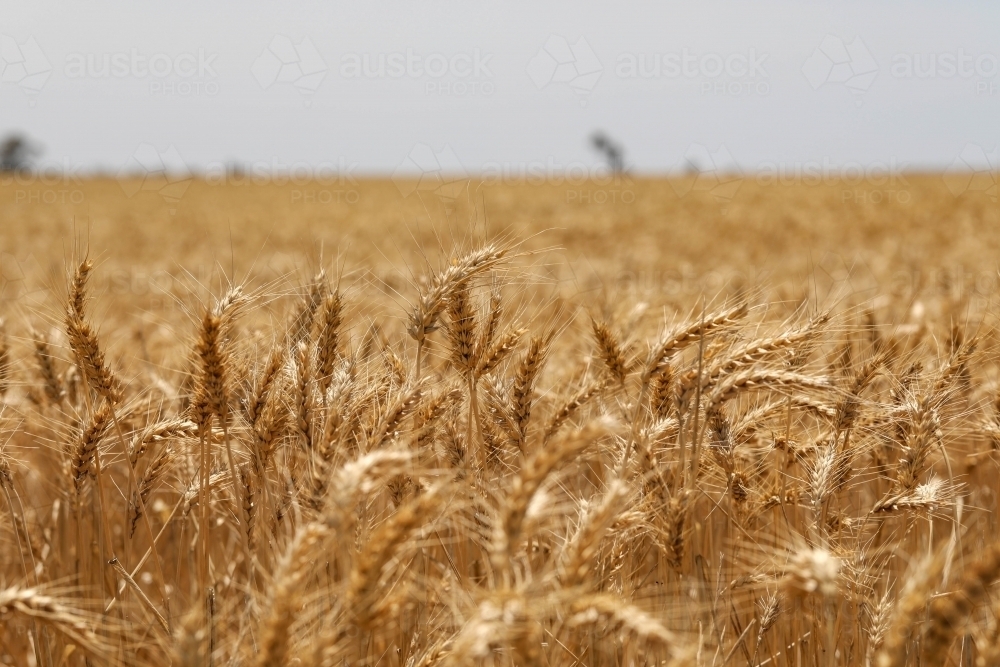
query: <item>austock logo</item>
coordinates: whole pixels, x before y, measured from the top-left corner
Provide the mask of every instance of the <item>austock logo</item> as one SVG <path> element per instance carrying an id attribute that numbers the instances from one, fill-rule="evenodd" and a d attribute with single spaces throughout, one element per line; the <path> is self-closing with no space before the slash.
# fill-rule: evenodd
<path id="1" fill-rule="evenodd" d="M 123 79 L 148 80 L 150 94 L 168 96 L 217 95 L 220 91 L 215 61 L 220 54 L 207 52 L 200 48 L 196 51 L 176 53 L 145 53 L 133 47 L 129 52 L 103 53 L 72 53 L 67 55 L 62 72 L 69 79 Z"/>
<path id="2" fill-rule="evenodd" d="M 409 153 L 393 172 L 392 179 L 403 197 L 424 193 L 432 194 L 443 201 L 452 201 L 458 198 L 467 187 L 469 178 L 467 172 L 450 146 L 446 144 L 443 148 L 437 151 L 427 144 L 419 143 L 414 146 Z"/>
<path id="3" fill-rule="evenodd" d="M 947 186 L 955 197 L 968 193 L 982 192 L 994 203 L 998 203 L 998 173 L 1000 169 L 1000 147 L 996 146 L 989 152 L 981 146 L 969 143 L 965 146 L 960 154 L 945 171 L 943 177 Z"/>
<path id="4" fill-rule="evenodd" d="M 873 56 L 861 39 L 857 36 L 849 43 L 838 37 L 828 34 L 803 65 L 802 70 L 812 88 L 816 90 L 827 84 L 844 84 L 854 95 L 859 96 L 855 103 L 858 107 L 862 104 L 860 96 L 869 89 L 878 73 L 878 66 Z"/>
<path id="5" fill-rule="evenodd" d="M 316 93 L 326 75 L 328 69 L 327 65 L 310 39 L 306 37 L 295 44 L 289 37 L 277 34 L 253 63 L 251 71 L 258 83 L 265 90 L 276 84 L 290 84 L 304 95 L 312 95 Z"/>
<path id="6" fill-rule="evenodd" d="M 757 164 L 755 170 L 755 182 L 761 186 L 784 186 L 793 185 L 810 187 L 825 186 L 840 186 L 841 202 L 845 204 L 908 204 L 912 200 L 911 185 L 906 176 L 909 164 L 892 156 L 886 161 L 860 162 L 856 161 L 840 162 L 828 156 L 819 161 L 809 161 L 788 163 L 767 161 Z"/>
<path id="7" fill-rule="evenodd" d="M 769 53 L 758 53 L 755 48 L 750 48 L 746 53 L 734 52 L 727 53 L 697 52 L 686 47 L 679 50 L 663 53 L 647 53 L 633 52 L 618 54 L 614 73 L 620 79 L 647 79 L 678 80 L 697 84 L 702 94 L 734 96 L 765 95 L 771 91 L 765 64 Z"/>
<path id="8" fill-rule="evenodd" d="M 153 144 L 142 143 L 119 171 L 117 177 L 120 185 L 127 198 L 131 198 L 142 192 L 154 192 L 160 195 L 168 205 L 170 214 L 175 214 L 177 204 L 186 192 L 192 181 L 192 173 L 172 143 L 166 150 L 160 151 Z"/>
<path id="9" fill-rule="evenodd" d="M 491 53 L 484 54 L 478 48 L 470 53 L 461 53 L 447 54 L 437 53 L 421 54 L 408 47 L 405 52 L 381 53 L 349 53 L 341 56 L 340 75 L 344 78 L 427 78 L 439 79 L 449 76 L 457 78 L 492 78 L 493 74 L 490 68 Z"/>
<path id="10" fill-rule="evenodd" d="M 993 96 L 1000 92 L 1000 82 L 997 77 L 1000 72 L 1000 59 L 996 54 L 979 52 L 968 53 L 961 48 L 954 51 L 915 53 L 899 53 L 893 56 L 890 72 L 895 79 L 934 80 L 949 80 L 972 84 L 972 89 L 977 96 Z"/>
<path id="11" fill-rule="evenodd" d="M 33 37 L 29 38 L 20 44 L 12 37 L 0 34 L 0 81 L 17 85 L 29 95 L 37 95 L 44 86 L 52 71 L 52 66 Z"/>
<path id="12" fill-rule="evenodd" d="M 424 90 L 427 95 L 452 96 L 491 95 L 495 92 L 494 76 L 490 62 L 494 54 L 481 52 L 478 48 L 468 52 L 446 53 L 422 53 L 408 47 L 405 51 L 385 53 L 347 53 L 342 56 L 339 71 L 340 76 L 345 79 L 408 79 L 424 81 Z"/>
<path id="13" fill-rule="evenodd" d="M 51 160 L 23 165 L 15 169 L 0 172 L 0 187 L 14 187 L 14 201 L 18 204 L 80 204 L 84 202 L 85 196 L 82 186 L 85 168 L 83 164 L 66 157 L 60 160 Z"/>
<path id="14" fill-rule="evenodd" d="M 130 52 L 96 54 L 92 53 L 72 53 L 67 55 L 64 67 L 64 74 L 69 78 L 153 78 L 162 79 L 173 77 L 185 79 L 200 78 L 218 78 L 214 63 L 218 53 L 206 53 L 203 48 L 195 52 L 180 53 L 175 55 L 160 53 L 148 55 L 133 48 Z"/>
<path id="15" fill-rule="evenodd" d="M 585 98 L 596 86 L 603 72 L 603 65 L 585 39 L 581 37 L 573 44 L 560 35 L 552 35 L 527 65 L 527 73 L 535 85 L 540 90 L 554 84 L 567 84 L 581 99 L 581 103 L 585 103 Z"/>
<path id="16" fill-rule="evenodd" d="M 32 253 L 19 257 L 7 252 L 0 252 L 0 299 L 15 300 L 33 292 L 42 293 L 45 289 L 37 286 L 45 282 L 39 279 L 46 274 L 45 270 Z"/>
<path id="17" fill-rule="evenodd" d="M 315 163 L 303 161 L 289 163 L 275 156 L 270 159 L 241 162 L 210 162 L 204 172 L 204 182 L 210 186 L 254 187 L 271 185 L 281 187 L 292 186 L 288 191 L 291 203 L 328 205 L 341 204 L 356 204 L 361 199 L 355 172 L 359 164 L 341 157 L 336 160 L 324 161 Z"/>
<path id="18" fill-rule="evenodd" d="M 551 186 L 565 188 L 566 202 L 576 204 L 632 204 L 635 200 L 634 182 L 627 171 L 615 169 L 605 163 L 589 163 L 581 161 L 564 162 L 550 156 L 544 160 L 513 162 L 488 161 L 482 164 L 477 175 L 483 185 L 512 185 Z"/>
<path id="19" fill-rule="evenodd" d="M 670 183 L 677 195 L 682 198 L 692 193 L 707 193 L 720 207 L 723 214 L 727 213 L 727 207 L 736 195 L 744 180 L 743 172 L 724 145 L 720 145 L 714 152 L 702 144 L 692 143 L 670 172 Z"/>
<path id="20" fill-rule="evenodd" d="M 300 186 L 316 183 L 325 185 L 332 184 L 357 186 L 356 172 L 359 166 L 358 162 L 350 162 L 342 157 L 336 159 L 314 163 L 305 161 L 287 162 L 274 156 L 269 159 L 227 163 L 217 161 L 209 162 L 205 170 L 205 180 L 208 185 L 260 186 L 267 185 L 283 186 L 287 185 Z"/>
<path id="21" fill-rule="evenodd" d="M 718 293 L 724 289 L 759 283 L 766 274 L 754 266 L 745 271 L 736 269 L 697 271 L 689 265 L 683 265 L 678 267 L 645 269 L 641 268 L 632 268 L 623 270 L 614 277 L 614 284 L 619 291 L 635 296 L 655 294 L 670 296 L 697 296 L 709 293 Z"/>
<path id="22" fill-rule="evenodd" d="M 895 78 L 938 79 L 950 79 L 955 78 L 970 79 L 974 78 L 985 79 L 993 79 L 1000 71 L 1000 59 L 992 53 L 967 54 L 964 49 L 959 49 L 955 52 L 931 53 L 898 53 L 893 56 L 890 73 Z"/>

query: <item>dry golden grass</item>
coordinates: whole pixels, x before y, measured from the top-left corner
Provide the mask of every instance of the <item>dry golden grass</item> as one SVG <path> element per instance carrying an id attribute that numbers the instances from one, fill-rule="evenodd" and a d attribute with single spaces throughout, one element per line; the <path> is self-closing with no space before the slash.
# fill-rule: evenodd
<path id="1" fill-rule="evenodd" d="M 74 183 L 74 204 L 29 203 L 16 185 L 0 191 L 0 661 L 18 665 L 778 665 L 994 665 L 1000 655 L 1000 608 L 995 601 L 1000 555 L 996 531 L 1000 413 L 996 334 L 1000 229 L 996 202 L 970 194 L 954 197 L 937 175 L 908 177 L 905 194 L 864 202 L 853 185 L 767 187 L 748 180 L 732 202 L 719 202 L 654 179 L 577 186 L 471 185 L 459 199 L 401 195 L 392 182 L 250 186 L 192 183 L 179 202 L 144 192 L 129 200 L 114 180 Z"/>

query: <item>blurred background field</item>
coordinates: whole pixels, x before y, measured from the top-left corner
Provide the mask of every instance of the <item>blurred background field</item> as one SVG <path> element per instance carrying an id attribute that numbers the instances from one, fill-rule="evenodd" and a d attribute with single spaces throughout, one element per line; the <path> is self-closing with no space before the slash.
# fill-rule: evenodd
<path id="1" fill-rule="evenodd" d="M 572 290 L 622 289 L 669 304 L 703 291 L 718 292 L 762 285 L 790 291 L 848 281 L 855 292 L 887 292 L 906 301 L 921 294 L 961 301 L 993 293 L 1000 247 L 1000 207 L 981 191 L 956 194 L 942 175 L 909 175 L 886 187 L 845 183 L 774 185 L 747 176 L 732 195 L 716 196 L 693 181 L 617 176 L 601 183 L 517 184 L 458 181 L 441 186 L 381 179 L 258 185 L 188 180 L 177 198 L 112 178 L 51 185 L 13 182 L 0 187 L 0 248 L 5 302 L 62 280 L 65 259 L 89 245 L 101 269 L 95 279 L 104 283 L 98 293 L 113 295 L 122 307 L 149 308 L 170 291 L 170 280 L 188 273 L 204 281 L 220 269 L 264 281 L 308 274 L 331 259 L 346 272 L 366 272 L 396 288 L 407 281 L 402 265 L 451 247 L 498 237 L 517 239 L 530 251 L 545 249 L 544 273 Z"/>
<path id="2" fill-rule="evenodd" d="M 514 242 L 530 254 L 521 260 L 524 280 L 578 303 L 641 304 L 668 317 L 684 316 L 700 298 L 723 299 L 751 290 L 767 301 L 824 303 L 872 311 L 883 325 L 949 327 L 956 322 L 975 324 L 997 295 L 997 260 L 1000 255 L 1000 208 L 983 192 L 967 191 L 939 174 L 898 176 L 885 185 L 838 183 L 779 185 L 749 175 L 719 194 L 698 180 L 610 177 L 601 182 L 550 183 L 461 181 L 435 182 L 354 179 L 266 185 L 230 178 L 228 184 L 192 178 L 175 185 L 108 178 L 49 184 L 11 179 L 0 190 L 0 308 L 11 330 L 24 332 L 48 320 L 58 329 L 67 268 L 87 251 L 97 264 L 92 288 L 112 352 L 124 353 L 140 337 L 157 362 L 167 363 L 189 343 L 180 328 L 207 295 L 224 290 L 231 281 L 243 281 L 289 309 L 302 285 L 321 269 L 343 275 L 367 324 L 401 334 L 403 305 L 414 296 L 416 276 L 449 260 L 449 253 L 494 239 Z"/>

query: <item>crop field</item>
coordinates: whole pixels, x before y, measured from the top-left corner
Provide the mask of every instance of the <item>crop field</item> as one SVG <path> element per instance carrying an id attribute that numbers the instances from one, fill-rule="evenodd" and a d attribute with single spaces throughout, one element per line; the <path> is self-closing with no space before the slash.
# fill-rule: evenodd
<path id="1" fill-rule="evenodd" d="M 927 173 L 888 184 L 772 182 L 749 175 L 735 184 L 621 177 L 600 183 L 354 181 L 256 185 L 239 179 L 168 184 L 101 178 L 63 183 L 2 181 L 0 206 L 0 664 L 45 667 L 96 665 L 423 666 L 988 666 L 1000 664 L 998 497 L 1000 490 L 1000 211 L 995 192 Z"/>

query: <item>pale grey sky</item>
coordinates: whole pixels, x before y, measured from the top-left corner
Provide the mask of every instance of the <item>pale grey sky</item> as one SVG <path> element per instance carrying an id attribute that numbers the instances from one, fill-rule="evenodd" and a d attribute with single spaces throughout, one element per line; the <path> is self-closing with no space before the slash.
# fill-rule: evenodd
<path id="1" fill-rule="evenodd" d="M 44 149 L 40 162 L 73 170 L 119 169 L 146 151 L 201 172 L 233 160 L 272 172 L 293 165 L 303 173 L 341 171 L 356 175 L 435 168 L 473 173 L 556 174 L 600 163 L 587 138 L 600 129 L 623 145 L 634 172 L 665 172 L 691 159 L 759 171 L 944 168 L 963 154 L 995 161 L 1000 132 L 1000 2 L 661 2 L 399 2 L 303 3 L 246 1 L 126 3 L 1 0 L 0 5 L 0 132 L 22 130 Z"/>

